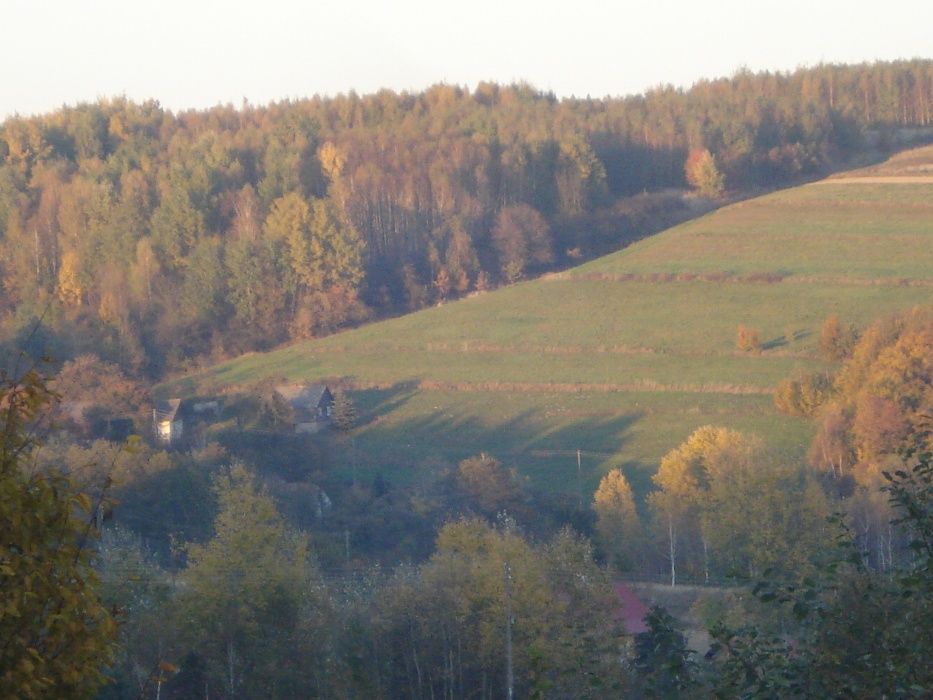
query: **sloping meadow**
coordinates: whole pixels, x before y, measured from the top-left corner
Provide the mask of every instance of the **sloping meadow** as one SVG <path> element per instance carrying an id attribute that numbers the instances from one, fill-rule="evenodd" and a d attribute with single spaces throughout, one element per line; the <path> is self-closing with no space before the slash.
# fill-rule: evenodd
<path id="1" fill-rule="evenodd" d="M 818 352 L 819 330 L 824 318 L 835 313 L 845 322 L 863 326 L 880 316 L 933 300 L 933 182 L 917 181 L 915 161 L 933 160 L 933 149 L 918 149 L 903 180 L 897 179 L 903 169 L 858 171 L 845 178 L 806 185 L 728 206 L 578 268 L 329 337 L 239 358 L 162 388 L 169 392 L 242 388 L 266 377 L 306 380 L 341 379 L 355 391 L 362 417 L 355 441 L 359 469 L 401 480 L 482 451 L 493 453 L 543 486 L 588 497 L 603 473 L 612 466 L 623 466 L 637 488 L 644 490 L 659 458 L 699 426 L 712 423 L 757 433 L 779 448 L 801 456 L 810 437 L 805 421 L 778 415 L 772 405 L 771 389 L 783 378 L 828 367 Z M 750 352 L 736 349 L 736 332 L 740 324 L 757 331 L 761 346 Z"/>

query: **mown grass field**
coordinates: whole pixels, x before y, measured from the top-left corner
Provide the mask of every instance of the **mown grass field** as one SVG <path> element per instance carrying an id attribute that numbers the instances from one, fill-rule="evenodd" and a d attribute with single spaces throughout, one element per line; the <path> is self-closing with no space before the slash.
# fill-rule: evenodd
<path id="1" fill-rule="evenodd" d="M 728 206 L 576 269 L 325 338 L 239 358 L 162 387 L 168 393 L 204 393 L 248 385 L 266 377 L 313 381 L 339 377 L 352 381 L 364 417 L 355 438 L 358 469 L 402 480 L 484 450 L 496 455 L 546 488 L 589 494 L 607 468 L 622 465 L 640 491 L 644 491 L 660 457 L 701 424 L 722 424 L 757 433 L 780 449 L 801 457 L 810 436 L 808 423 L 775 414 L 769 391 L 784 377 L 825 367 L 817 352 L 820 324 L 830 313 L 861 326 L 882 315 L 933 300 L 933 183 L 857 181 L 859 170 L 842 182 L 823 181 Z M 915 173 L 926 159 L 933 163 L 933 149 L 919 149 L 865 175 Z M 734 346 L 739 323 L 759 329 L 764 347 L 760 354 L 739 353 Z M 582 474 L 577 476 L 576 449 L 582 450 Z"/>
<path id="2" fill-rule="evenodd" d="M 589 263 L 574 271 L 577 277 L 593 273 L 724 272 L 740 275 L 755 273 L 777 273 L 789 279 L 868 282 L 931 277 L 930 228 L 933 217 L 933 184 L 907 183 L 862 184 L 851 181 L 839 185 L 830 181 L 781 191 L 724 208 L 675 228 L 624 251 Z"/>

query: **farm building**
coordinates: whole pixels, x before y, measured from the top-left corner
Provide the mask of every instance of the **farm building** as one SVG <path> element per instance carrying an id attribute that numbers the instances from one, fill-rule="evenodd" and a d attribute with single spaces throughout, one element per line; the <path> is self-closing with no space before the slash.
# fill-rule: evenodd
<path id="1" fill-rule="evenodd" d="M 184 424 L 180 413 L 181 399 L 175 398 L 157 402 L 153 410 L 153 430 L 157 439 L 166 444 L 178 443 L 183 435 Z"/>
<path id="2" fill-rule="evenodd" d="M 322 425 L 329 422 L 332 415 L 334 398 L 328 387 L 322 384 L 291 384 L 276 386 L 275 392 L 291 409 L 295 433 L 314 432 L 320 429 Z"/>
<path id="3" fill-rule="evenodd" d="M 179 446 L 184 439 L 185 444 L 190 445 L 203 441 L 205 428 L 219 418 L 222 409 L 220 401 L 213 399 L 180 399 L 176 398 L 157 402 L 153 411 L 153 431 L 156 438 L 164 444 Z"/>

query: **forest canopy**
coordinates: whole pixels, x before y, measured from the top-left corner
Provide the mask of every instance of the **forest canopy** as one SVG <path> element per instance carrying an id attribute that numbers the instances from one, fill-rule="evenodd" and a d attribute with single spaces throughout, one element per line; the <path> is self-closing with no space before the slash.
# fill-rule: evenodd
<path id="1" fill-rule="evenodd" d="M 933 122 L 933 61 L 916 60 L 848 66 L 826 65 L 787 74 L 740 72 L 729 78 L 701 81 L 688 90 L 663 87 L 625 98 L 558 100 L 525 84 L 478 84 L 473 91 L 441 83 L 422 92 L 340 96 L 172 113 L 153 101 L 134 103 L 122 97 L 74 106 L 36 117 L 11 117 L 0 125 L 0 258 L 2 341 L 61 362 L 88 352 L 153 377 L 199 357 L 229 355 L 328 332 L 375 314 L 412 309 L 608 250 L 646 233 L 644 217 L 612 216 L 613 225 L 603 232 L 606 215 L 623 197 L 695 186 L 701 195 L 776 186 L 817 175 L 865 150 L 888 145 L 897 129 L 927 127 Z M 667 200 L 646 216 L 670 216 Z"/>

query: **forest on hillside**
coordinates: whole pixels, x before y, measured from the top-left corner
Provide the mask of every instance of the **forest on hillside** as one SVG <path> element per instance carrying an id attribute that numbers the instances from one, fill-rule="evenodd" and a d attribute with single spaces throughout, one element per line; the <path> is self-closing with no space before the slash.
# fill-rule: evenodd
<path id="1" fill-rule="evenodd" d="M 154 101 L 137 104 L 118 97 L 37 116 L 8 118 L 0 127 L 0 340 L 9 357 L 19 350 L 60 363 L 90 352 L 140 377 L 159 377 L 203 359 L 215 359 L 327 333 L 366 319 L 418 308 L 606 252 L 689 215 L 677 190 L 692 186 L 705 196 L 775 187 L 819 175 L 839 163 L 891 144 L 897 130 L 933 126 L 933 61 L 918 60 L 856 65 L 826 65 L 785 74 L 740 72 L 729 78 L 703 81 L 686 90 L 663 87 L 632 97 L 558 100 L 527 85 L 478 84 L 473 91 L 441 84 L 417 94 L 385 92 L 171 113 Z"/>

